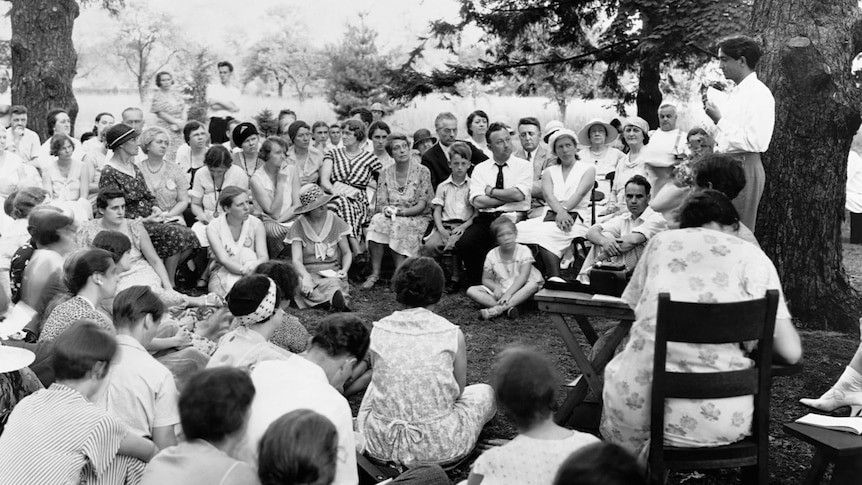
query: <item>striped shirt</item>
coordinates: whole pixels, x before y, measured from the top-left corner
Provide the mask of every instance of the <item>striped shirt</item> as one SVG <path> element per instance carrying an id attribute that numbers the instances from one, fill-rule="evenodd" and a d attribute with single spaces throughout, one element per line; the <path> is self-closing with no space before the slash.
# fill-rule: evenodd
<path id="1" fill-rule="evenodd" d="M 120 422 L 90 402 L 78 391 L 62 384 L 54 383 L 47 389 L 39 391 L 22 400 L 11 413 L 4 432 L 0 438 L 0 484 L 38 484 L 123 483 L 125 478 L 139 479 L 143 469 L 143 463 L 127 457 L 118 460 L 117 452 L 128 431 Z M 118 461 L 125 465 L 131 465 L 131 469 L 118 466 Z"/>

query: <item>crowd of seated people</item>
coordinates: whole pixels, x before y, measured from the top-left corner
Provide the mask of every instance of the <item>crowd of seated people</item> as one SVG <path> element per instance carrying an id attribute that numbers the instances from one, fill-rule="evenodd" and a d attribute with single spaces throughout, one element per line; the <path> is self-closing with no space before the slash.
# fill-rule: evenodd
<path id="1" fill-rule="evenodd" d="M 536 117 L 497 121 L 477 109 L 461 127 L 454 113 L 439 113 L 432 131 L 421 127 L 411 138 L 390 128 L 381 105 L 355 110 L 341 122 L 307 121 L 288 109 L 279 114 L 279 134 L 265 139 L 255 121 L 238 118 L 226 99 L 209 125 L 184 118 L 163 71 L 152 109 L 157 125 L 145 128 L 142 109 L 127 108 L 116 125 L 112 114 L 101 112 L 86 143 L 73 139 L 67 112 L 55 109 L 49 116 L 50 135 L 43 146 L 19 126 L 26 107 L 11 110 L 19 124 L 0 133 L 0 168 L 16 176 L 0 183 L 7 216 L 0 220 L 0 306 L 26 305 L 34 310 L 24 330 L 0 350 L 25 349 L 35 354 L 31 364 L 0 366 L 5 399 L 13 401 L 0 442 L 0 483 L 82 480 L 86 483 L 359 483 L 357 455 L 401 471 L 395 483 L 449 483 L 442 467 L 456 466 L 475 452 L 480 433 L 500 407 L 516 425 L 518 437 L 476 459 L 466 483 L 643 483 L 642 459 L 649 431 L 649 407 L 633 406 L 651 383 L 640 372 L 649 365 L 657 286 L 692 300 L 709 293 L 717 302 L 756 298 L 766 289 L 781 289 L 776 272 L 730 204 L 747 183 L 738 157 L 713 153 L 713 136 L 703 129 L 679 130 L 676 107 L 662 104 L 656 131 L 641 117 L 625 118 L 616 126 L 598 118 L 571 129 L 559 121 L 542 126 Z M 631 280 L 622 298 L 637 312 L 630 340 L 607 368 L 601 437 L 572 431 L 553 423 L 559 380 L 550 363 L 536 351 L 517 347 L 501 352 L 488 384 L 467 384 L 468 341 L 462 329 L 434 311 L 443 294 L 462 292 L 478 306 L 478 319 L 515 318 L 546 283 L 566 284 L 564 269 L 578 239 L 590 248 L 574 275 L 589 289 L 590 271 L 604 263 L 623 265 Z M 677 434 L 672 426 L 665 439 L 679 446 L 713 445 L 738 440 L 750 431 L 749 401 L 711 402 L 728 411 Z M 388 276 L 387 253 L 394 264 L 391 280 L 397 311 L 372 323 L 351 312 L 363 290 L 370 290 Z M 774 349 L 787 362 L 798 361 L 802 347 L 781 297 Z M 694 282 L 677 277 L 670 244 L 702 255 L 686 263 L 687 273 L 725 271 L 722 278 Z M 744 349 L 725 349 L 704 366 L 722 371 L 747 356 Z M 667 408 L 668 424 L 699 412 L 683 401 Z M 307 330 L 300 311 L 310 308 L 335 312 Z M 698 357 L 695 349 L 680 348 L 667 362 L 682 367 Z M 355 419 L 346 397 L 364 392 Z M 218 63 L 223 84 L 234 72 L 230 63 Z"/>

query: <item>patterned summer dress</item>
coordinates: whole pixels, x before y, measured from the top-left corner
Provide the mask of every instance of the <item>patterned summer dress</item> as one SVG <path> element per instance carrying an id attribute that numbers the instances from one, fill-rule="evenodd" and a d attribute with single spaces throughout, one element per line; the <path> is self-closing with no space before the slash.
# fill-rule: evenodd
<path id="1" fill-rule="evenodd" d="M 413 308 L 396 312 L 375 323 L 371 335 L 370 353 L 374 372 L 357 416 L 357 428 L 366 438 L 368 453 L 374 458 L 409 466 L 418 463 L 446 463 L 455 461 L 471 452 L 485 423 L 494 416 L 496 409 L 492 387 L 485 384 L 468 385 L 461 393 L 453 373 L 455 357 L 458 348 L 459 328 L 447 320 L 424 308 Z"/>
<path id="2" fill-rule="evenodd" d="M 345 279 L 322 276 L 319 272 L 325 270 L 341 271 L 341 254 L 338 247 L 339 241 L 350 234 L 350 227 L 340 218 L 331 211 L 327 211 L 325 221 L 320 233 L 316 233 L 305 215 L 300 216 L 290 229 L 285 242 L 289 244 L 298 242 L 302 244 L 303 266 L 311 276 L 314 286 L 313 290 L 308 296 L 297 293 L 294 297 L 295 302 L 300 309 L 313 307 L 330 301 L 335 291 L 340 290 L 345 297 L 349 297 L 349 285 Z"/>
<path id="3" fill-rule="evenodd" d="M 153 207 L 157 205 L 157 200 L 150 191 L 142 172 L 137 166 L 133 165 L 135 173 L 134 177 L 118 170 L 111 165 L 107 165 L 102 171 L 99 188 L 115 186 L 124 192 L 126 205 L 125 218 L 132 219 L 148 217 L 151 213 Z M 176 223 L 147 222 L 144 224 L 159 257 L 163 259 L 190 249 L 200 248 L 200 242 L 193 232 L 188 228 Z"/>
<path id="4" fill-rule="evenodd" d="M 430 202 L 434 196 L 430 179 L 430 172 L 428 168 L 410 160 L 406 183 L 402 186 L 398 184 L 396 177 L 396 166 L 392 164 L 381 172 L 379 185 L 377 193 L 377 207 L 379 211 L 386 206 L 393 206 L 404 209 L 412 207 L 422 200 L 426 201 L 426 209 L 420 214 L 412 216 L 396 216 L 392 219 L 379 212 L 374 215 L 369 226 L 369 240 L 374 240 L 372 233 L 376 233 L 388 240 L 388 245 L 393 251 L 408 257 L 416 256 L 421 244 L 421 238 L 425 233 L 431 220 L 430 211 Z"/>
<path id="5" fill-rule="evenodd" d="M 760 249 L 734 236 L 703 228 L 690 228 L 660 233 L 650 240 L 629 284 L 621 298 L 634 309 L 636 317 L 626 347 L 605 367 L 604 404 L 601 431 L 605 440 L 620 445 L 636 455 L 645 454 L 649 447 L 650 404 L 658 293 L 668 292 L 675 301 L 702 302 L 721 302 L 744 301 L 763 297 L 768 288 L 780 291 L 777 318 L 791 318 L 774 265 Z M 750 434 L 753 410 L 753 396 L 705 400 L 668 399 L 665 406 L 665 444 L 681 447 L 720 446 L 738 441 Z M 668 345 L 667 372 L 720 372 L 750 368 L 753 364 L 744 349 L 734 344 L 713 345 L 676 343 Z"/>
<path id="6" fill-rule="evenodd" d="M 355 196 L 335 195 L 329 204 L 332 210 L 351 227 L 352 235 L 358 239 L 362 237 L 362 227 L 370 221 L 369 202 L 365 192 L 375 173 L 379 173 L 382 169 L 382 164 L 374 155 L 363 150 L 353 157 L 347 155 L 346 149 L 342 148 L 327 152 L 323 160 L 332 160 L 332 167 L 331 180 L 333 184 L 340 183 L 359 189 Z M 333 194 L 339 194 L 336 189 Z"/>
<path id="7" fill-rule="evenodd" d="M 173 117 L 183 119 L 184 117 L 185 102 L 180 94 L 172 89 L 166 92 L 158 88 L 153 95 L 151 109 L 152 113 L 164 112 Z M 172 162 L 176 161 L 176 153 L 178 148 L 185 143 L 182 131 L 182 124 L 179 131 L 172 131 L 169 123 L 156 116 L 156 125 L 165 129 L 170 137 L 170 143 L 164 160 Z"/>
<path id="8" fill-rule="evenodd" d="M 163 211 L 170 211 L 176 205 L 179 200 L 178 193 L 180 190 L 188 192 L 190 185 L 188 174 L 182 170 L 179 166 L 172 162 L 165 160 L 160 168 L 154 173 L 145 165 L 146 161 L 142 161 L 142 167 L 141 171 L 148 189 L 154 195 L 157 206 Z"/>
<path id="9" fill-rule="evenodd" d="M 93 307 L 93 305 L 81 296 L 75 296 L 54 307 L 46 320 L 39 336 L 39 341 L 44 342 L 53 341 L 74 323 L 81 319 L 91 320 L 98 324 L 101 328 L 113 334 L 117 333 L 109 316 Z"/>

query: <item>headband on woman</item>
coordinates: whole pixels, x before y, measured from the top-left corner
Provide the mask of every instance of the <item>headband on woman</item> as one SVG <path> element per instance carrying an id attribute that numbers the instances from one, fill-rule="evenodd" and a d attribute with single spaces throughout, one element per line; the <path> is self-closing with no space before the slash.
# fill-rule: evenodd
<path id="1" fill-rule="evenodd" d="M 266 278 L 269 282 L 269 287 L 266 295 L 259 304 L 255 311 L 249 314 L 237 317 L 236 318 L 236 324 L 243 326 L 248 326 L 260 323 L 272 317 L 275 311 L 276 293 L 276 283 L 270 278 Z"/>

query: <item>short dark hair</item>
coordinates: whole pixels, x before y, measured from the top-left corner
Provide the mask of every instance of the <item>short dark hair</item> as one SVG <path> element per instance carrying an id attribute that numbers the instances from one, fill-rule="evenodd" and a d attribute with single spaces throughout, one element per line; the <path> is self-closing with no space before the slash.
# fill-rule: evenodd
<path id="1" fill-rule="evenodd" d="M 320 127 L 324 127 L 329 128 L 329 125 L 324 121 L 317 121 L 312 124 L 312 125 L 311 129 L 312 133 L 318 129 Z"/>
<path id="2" fill-rule="evenodd" d="M 168 75 L 168 76 L 172 75 L 169 72 L 165 71 L 161 71 L 156 74 L 155 79 L 155 83 L 157 87 L 162 87 L 161 81 L 161 77 L 164 75 Z"/>
<path id="3" fill-rule="evenodd" d="M 457 141 L 451 144 L 449 148 L 450 160 L 452 154 L 456 154 L 460 155 L 464 159 L 468 161 L 468 162 L 472 160 L 472 150 L 469 145 L 465 142 Z"/>
<path id="4" fill-rule="evenodd" d="M 320 322 L 312 337 L 311 346 L 319 348 L 331 357 L 338 357 L 346 354 L 354 357 L 358 360 L 363 360 L 370 344 L 370 332 L 360 316 L 350 313 L 341 313 L 328 316 Z"/>
<path id="5" fill-rule="evenodd" d="M 705 156 L 693 165 L 694 179 L 695 186 L 706 187 L 722 192 L 731 200 L 737 197 L 746 184 L 745 173 L 741 162 L 737 156 L 730 154 L 719 154 L 713 153 Z"/>
<path id="6" fill-rule="evenodd" d="M 723 193 L 716 190 L 708 189 L 701 192 L 690 195 L 683 203 L 679 211 L 680 228 L 700 227 L 711 222 L 715 222 L 725 226 L 731 226 L 738 230 L 739 226 L 739 217 L 737 211 L 728 198 Z"/>
<path id="7" fill-rule="evenodd" d="M 245 190 L 236 186 L 228 186 L 223 189 L 221 193 L 217 202 L 222 209 L 226 210 L 232 206 L 234 202 L 234 199 L 240 195 L 247 194 L 249 193 Z"/>
<path id="8" fill-rule="evenodd" d="M 88 320 L 78 320 L 56 338 L 54 342 L 53 355 L 53 369 L 57 380 L 76 380 L 83 379 L 93 368 L 96 363 L 103 362 L 107 370 L 116 352 L 117 346 L 115 338 L 92 321 Z"/>
<path id="9" fill-rule="evenodd" d="M 191 134 L 194 131 L 201 128 L 206 130 L 204 124 L 196 120 L 191 120 L 186 123 L 183 128 L 183 136 L 186 143 L 189 143 Z"/>
<path id="10" fill-rule="evenodd" d="M 384 121 L 380 120 L 372 123 L 368 128 L 367 135 L 370 139 L 372 137 L 375 131 L 379 130 L 383 130 L 387 135 L 391 135 L 391 129 L 388 124 Z"/>
<path id="11" fill-rule="evenodd" d="M 122 328 L 132 328 L 143 318 L 148 314 L 152 316 L 153 321 L 156 323 L 160 322 L 167 309 L 165 305 L 153 291 L 147 286 L 136 285 L 125 289 L 116 296 L 113 303 L 113 320 L 115 327 Z"/>
<path id="12" fill-rule="evenodd" d="M 234 68 L 233 64 L 228 61 L 224 60 L 217 63 L 217 68 L 226 67 L 228 68 L 230 72 L 234 72 Z"/>
<path id="13" fill-rule="evenodd" d="M 353 117 L 358 114 L 363 123 L 367 126 L 371 124 L 373 120 L 373 116 L 370 110 L 364 107 L 358 107 L 352 108 L 349 112 L 349 117 Z"/>
<path id="14" fill-rule="evenodd" d="M 48 192 L 41 187 L 24 187 L 7 197 L 7 201 L 11 198 L 11 214 L 8 214 L 15 219 L 22 219 L 28 217 L 33 208 L 45 202 Z"/>
<path id="15" fill-rule="evenodd" d="M 624 185 L 624 189 L 630 184 L 635 184 L 644 187 L 646 195 L 649 195 L 651 190 L 651 185 L 647 179 L 643 175 L 636 174 L 629 179 Z"/>
<path id="16" fill-rule="evenodd" d="M 410 307 L 422 307 L 433 304 L 439 301 L 442 295 L 445 284 L 443 271 L 433 258 L 425 257 L 412 257 L 405 260 L 397 269 L 392 278 L 392 288 L 396 295 L 396 301 Z"/>
<path id="17" fill-rule="evenodd" d="M 303 484 L 330 484 L 334 479 L 338 454 L 338 433 L 333 423 L 327 418 L 309 409 L 297 409 L 281 416 L 269 426 L 258 444 L 258 475 L 262 485 Z"/>
<path id="18" fill-rule="evenodd" d="M 492 370 L 491 384 L 495 391 L 498 403 L 506 410 L 508 415 L 520 430 L 524 430 L 549 417 L 556 409 L 557 386 L 559 385 L 559 378 L 550 362 L 536 350 L 514 347 L 501 352 Z"/>
<path id="19" fill-rule="evenodd" d="M 108 251 L 96 247 L 79 251 L 69 257 L 64 267 L 64 282 L 69 294 L 76 295 L 86 285 L 88 280 L 93 274 L 98 273 L 104 274 L 110 269 L 114 262 L 113 254 Z"/>
<path id="20" fill-rule="evenodd" d="M 485 136 L 486 138 L 486 142 L 490 143 L 490 138 L 491 134 L 500 131 L 505 131 L 507 134 L 510 133 L 510 128 L 506 124 L 499 122 L 491 123 Z"/>
<path id="21" fill-rule="evenodd" d="M 12 105 L 10 109 L 10 113 L 13 114 L 28 114 L 28 110 L 26 106 L 20 105 Z"/>
<path id="22" fill-rule="evenodd" d="M 131 241 L 128 236 L 119 231 L 109 230 L 102 230 L 95 235 L 91 244 L 94 248 L 102 249 L 110 253 L 115 263 L 119 261 L 125 253 L 131 250 Z"/>
<path id="23" fill-rule="evenodd" d="M 54 132 L 54 127 L 56 123 L 57 118 L 59 114 L 69 114 L 63 109 L 56 108 L 49 110 L 46 116 L 47 132 L 47 137 L 53 136 Z"/>
<path id="24" fill-rule="evenodd" d="M 297 116 L 296 112 L 291 109 L 281 109 L 278 114 L 277 119 L 279 122 L 283 117 L 288 116 L 292 116 L 296 121 Z"/>
<path id="25" fill-rule="evenodd" d="M 582 447 L 571 454 L 563 462 L 557 472 L 553 485 L 646 485 L 644 474 L 635 457 L 618 445 L 606 442 L 598 442 Z"/>
<path id="26" fill-rule="evenodd" d="M 233 315 L 237 317 L 252 314 L 267 295 L 270 285 L 270 278 L 262 274 L 253 274 L 248 276 L 243 277 L 236 282 L 226 296 L 226 300 L 228 308 Z M 276 282 L 275 303 L 274 310 L 279 307 L 284 296 Z M 267 319 L 271 318 L 271 314 Z"/>
<path id="27" fill-rule="evenodd" d="M 203 370 L 190 377 L 180 396 L 178 405 L 182 428 L 188 441 L 198 439 L 213 443 L 221 441 L 227 436 L 241 429 L 244 424 L 255 394 L 255 388 L 248 372 L 227 365 Z"/>
<path id="28" fill-rule="evenodd" d="M 476 110 L 469 114 L 466 120 L 466 127 L 468 135 L 473 135 L 471 125 L 475 118 L 480 117 L 478 118 L 483 118 L 486 122 L 486 124 L 489 123 L 489 117 L 484 111 L 480 110 Z"/>
<path id="29" fill-rule="evenodd" d="M 514 222 L 508 217 L 504 216 L 500 216 L 495 219 L 492 222 L 489 228 L 491 232 L 496 239 L 498 233 L 504 226 L 513 228 L 517 233 L 517 228 Z"/>
<path id="30" fill-rule="evenodd" d="M 751 69 L 755 69 L 758 62 L 761 56 L 761 49 L 758 43 L 751 37 L 743 35 L 735 35 L 723 39 L 719 41 L 719 48 L 728 56 L 736 60 L 745 57 L 747 66 Z"/>
<path id="31" fill-rule="evenodd" d="M 111 114 L 113 113 L 105 112 L 100 112 L 95 118 L 95 123 L 92 131 L 92 135 L 91 137 L 96 135 L 99 134 L 98 125 L 98 124 L 104 116 L 109 116 L 113 118 L 115 117 Z M 83 137 L 85 135 L 82 135 L 82 139 Z M 84 141 L 86 140 L 82 140 L 82 142 Z"/>
<path id="32" fill-rule="evenodd" d="M 260 147 L 258 157 L 265 162 L 269 160 L 273 147 L 273 145 L 279 145 L 283 150 L 286 154 L 289 148 L 287 142 L 283 138 L 276 136 L 271 136 L 266 138 Z"/>
<path id="33" fill-rule="evenodd" d="M 266 276 L 273 280 L 284 298 L 290 298 L 295 295 L 300 282 L 300 277 L 298 272 L 290 261 L 276 259 L 272 259 L 262 263 L 255 268 L 254 274 Z"/>
<path id="34" fill-rule="evenodd" d="M 538 119 L 534 117 L 524 117 L 519 119 L 517 126 L 519 127 L 522 125 L 531 125 L 536 126 L 539 130 L 541 133 L 541 125 Z"/>
<path id="35" fill-rule="evenodd" d="M 344 130 L 348 130 L 355 136 L 356 140 L 360 143 L 366 140 L 366 124 L 361 121 L 353 119 L 348 119 L 343 123 L 342 128 Z"/>
<path id="36" fill-rule="evenodd" d="M 393 145 L 396 141 L 404 141 L 410 149 L 410 143 L 408 138 L 405 134 L 396 132 L 388 135 L 385 142 L 385 151 L 392 157 Z"/>
<path id="37" fill-rule="evenodd" d="M 61 213 L 50 212 L 38 220 L 32 227 L 30 233 L 35 243 L 41 247 L 55 243 L 60 240 L 60 231 L 66 228 L 72 227 L 74 223 L 74 219 Z"/>
<path id="38" fill-rule="evenodd" d="M 67 141 L 74 147 L 75 145 L 73 139 L 69 136 L 65 134 L 61 133 L 56 133 L 50 137 L 50 150 L 49 152 L 51 156 L 57 156 L 60 150 L 63 148 Z"/>
<path id="39" fill-rule="evenodd" d="M 232 165 L 233 161 L 230 151 L 220 144 L 216 144 L 209 147 L 204 157 L 204 166 L 212 168 L 229 167 Z"/>
<path id="40" fill-rule="evenodd" d="M 110 201 L 119 198 L 125 199 L 125 193 L 117 187 L 112 185 L 100 188 L 97 195 L 96 204 L 97 209 L 105 209 L 109 206 Z"/>

